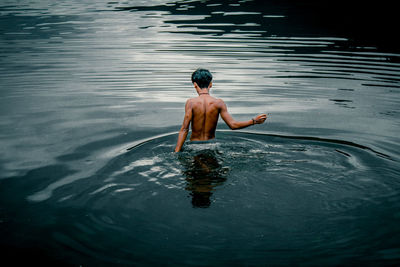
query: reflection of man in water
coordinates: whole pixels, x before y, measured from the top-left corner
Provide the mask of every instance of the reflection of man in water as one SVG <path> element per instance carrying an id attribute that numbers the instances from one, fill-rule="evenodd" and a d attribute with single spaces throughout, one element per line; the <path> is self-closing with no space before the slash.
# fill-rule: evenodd
<path id="1" fill-rule="evenodd" d="M 199 96 L 195 98 L 188 99 L 185 106 L 185 114 L 183 123 L 179 133 L 177 144 L 174 152 L 180 151 L 186 139 L 188 132 L 190 123 L 192 123 L 192 131 L 190 139 L 192 141 L 203 141 L 213 139 L 215 138 L 215 132 L 219 116 L 220 115 L 227 125 L 232 129 L 241 129 L 256 124 L 262 124 L 267 118 L 266 114 L 259 115 L 247 121 L 235 121 L 228 112 L 227 107 L 223 100 L 215 98 L 209 95 L 210 88 L 212 87 L 212 75 L 208 70 L 202 69 L 197 69 L 192 75 L 192 82 Z"/>
<path id="2" fill-rule="evenodd" d="M 211 198 L 214 187 L 221 185 L 226 181 L 227 172 L 227 168 L 223 168 L 217 158 L 214 150 L 206 149 L 188 157 L 182 157 L 181 162 L 185 168 L 184 173 L 186 177 L 187 185 L 185 189 L 191 192 L 192 202 L 193 207 L 206 208 L 211 205 Z"/>

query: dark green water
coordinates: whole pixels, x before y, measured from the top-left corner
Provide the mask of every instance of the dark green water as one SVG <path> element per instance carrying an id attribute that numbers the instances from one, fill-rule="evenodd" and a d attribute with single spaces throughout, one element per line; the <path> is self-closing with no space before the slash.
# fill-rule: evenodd
<path id="1" fill-rule="evenodd" d="M 18 263 L 27 261 L 43 265 L 104 266 L 135 265 L 251 265 L 308 265 L 327 266 L 358 265 L 384 266 L 400 264 L 400 220 L 399 93 L 400 55 L 396 39 L 394 7 L 384 1 L 378 5 L 339 1 L 325 5 L 315 1 L 171 1 L 3 1 L 0 5 L 0 252 L 3 259 Z M 239 120 L 246 120 L 259 113 L 270 113 L 267 123 L 237 132 L 228 131 L 222 120 L 219 124 L 216 143 L 203 145 L 186 143 L 183 153 L 172 153 L 182 119 L 185 100 L 196 95 L 190 81 L 191 72 L 198 67 L 209 68 L 214 76 L 213 95 L 224 99 L 232 115 Z"/>

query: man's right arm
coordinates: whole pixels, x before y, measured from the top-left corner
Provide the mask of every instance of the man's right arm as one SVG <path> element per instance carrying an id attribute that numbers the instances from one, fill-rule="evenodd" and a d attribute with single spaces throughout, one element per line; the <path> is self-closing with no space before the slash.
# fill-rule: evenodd
<path id="1" fill-rule="evenodd" d="M 185 114 L 184 118 L 180 131 L 179 131 L 177 143 L 174 151 L 178 153 L 181 149 L 187 137 L 189 129 L 189 126 L 192 119 L 192 103 L 190 99 L 188 100 L 187 101 L 185 107 Z"/>
<path id="2" fill-rule="evenodd" d="M 238 121 L 234 120 L 232 116 L 228 113 L 227 107 L 223 100 L 219 100 L 221 101 L 220 106 L 220 114 L 222 118 L 229 127 L 233 130 L 245 128 L 252 125 L 257 124 L 262 124 L 266 120 L 267 116 L 266 114 L 261 114 L 250 120 L 246 121 Z"/>

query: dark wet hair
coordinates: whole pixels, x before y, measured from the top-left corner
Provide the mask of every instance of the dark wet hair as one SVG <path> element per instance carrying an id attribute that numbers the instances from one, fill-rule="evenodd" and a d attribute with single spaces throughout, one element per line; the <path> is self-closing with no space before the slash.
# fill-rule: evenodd
<path id="1" fill-rule="evenodd" d="M 196 82 L 199 87 L 202 88 L 207 88 L 211 82 L 212 80 L 212 74 L 206 69 L 202 69 L 200 68 L 193 72 L 191 77 L 192 83 Z"/>

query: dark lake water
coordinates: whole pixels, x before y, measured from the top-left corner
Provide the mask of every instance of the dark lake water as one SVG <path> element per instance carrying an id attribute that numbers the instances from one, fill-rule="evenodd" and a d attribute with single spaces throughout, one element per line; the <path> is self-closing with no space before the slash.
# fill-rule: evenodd
<path id="1" fill-rule="evenodd" d="M 395 8 L 384 1 L 374 5 L 343 1 L 326 4 L 315 1 L 134 1 L 5 1 L 0 6 L 0 255 L 15 263 L 26 261 L 43 265 L 104 266 L 137 265 L 318 265 L 396 265 L 400 263 L 400 55 Z M 235 120 L 247 120 L 259 113 L 269 113 L 268 122 L 240 131 L 230 131 L 222 120 L 218 127 L 216 142 L 204 145 L 187 143 L 182 153 L 173 153 L 187 98 L 196 96 L 189 75 L 198 67 L 208 68 L 215 75 L 211 94 L 224 100 Z"/>

